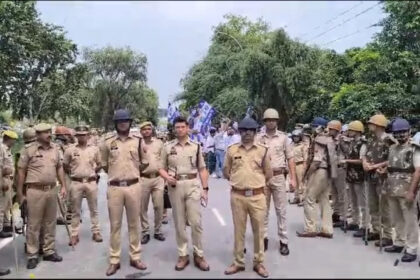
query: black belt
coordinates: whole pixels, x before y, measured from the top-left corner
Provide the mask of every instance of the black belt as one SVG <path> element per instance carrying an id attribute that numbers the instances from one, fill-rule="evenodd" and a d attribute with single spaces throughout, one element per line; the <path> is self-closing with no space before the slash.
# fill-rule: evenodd
<path id="1" fill-rule="evenodd" d="M 304 164 L 303 160 L 302 162 L 298 162 L 294 164 L 296 164 L 296 166 Z"/>
<path id="2" fill-rule="evenodd" d="M 114 186 L 121 187 L 125 187 L 130 186 L 139 182 L 139 179 L 137 178 L 134 179 L 126 180 L 117 181 L 119 180 L 114 180 L 109 182 L 109 185 Z"/>
<path id="3" fill-rule="evenodd" d="M 161 175 L 157 172 L 155 172 L 153 173 L 147 174 L 141 173 L 141 177 L 149 178 L 150 179 L 159 177 Z"/>
<path id="4" fill-rule="evenodd" d="M 71 180 L 73 181 L 82 182 L 80 183 L 85 183 L 92 182 L 97 180 L 97 177 L 88 177 L 82 178 L 72 177 Z"/>
<path id="5" fill-rule="evenodd" d="M 197 177 L 197 173 L 193 174 L 180 174 L 175 176 L 175 178 L 177 181 L 188 180 L 196 179 Z"/>
<path id="6" fill-rule="evenodd" d="M 416 170 L 413 168 L 407 168 L 403 169 L 405 168 L 388 167 L 388 172 L 391 173 L 399 172 L 400 173 L 412 173 Z"/>

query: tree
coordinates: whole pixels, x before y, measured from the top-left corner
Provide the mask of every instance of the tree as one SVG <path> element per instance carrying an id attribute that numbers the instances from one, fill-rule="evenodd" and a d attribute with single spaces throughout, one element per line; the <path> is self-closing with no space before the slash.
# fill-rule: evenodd
<path id="1" fill-rule="evenodd" d="M 56 76 L 56 72 L 63 71 L 74 62 L 77 52 L 76 45 L 66 38 L 61 27 L 42 23 L 35 8 L 35 2 L 8 1 L 0 3 L 0 45 L 0 63 L 3 67 L 0 73 L 0 83 L 1 99 L 3 107 L 12 107 L 14 117 L 21 119 L 26 116 L 31 120 L 37 120 L 50 96 L 42 91 L 41 83 L 46 79 L 53 80 Z"/>
<path id="2" fill-rule="evenodd" d="M 156 124 L 157 116 L 157 94 L 146 86 L 147 76 L 147 58 L 142 54 L 136 53 L 129 48 L 117 48 L 108 47 L 96 50 L 87 48 L 84 52 L 85 63 L 89 70 L 91 76 L 90 85 L 90 89 L 92 92 L 91 109 L 92 113 L 92 121 L 95 126 L 100 126 L 106 129 L 112 128 L 112 117 L 115 110 L 122 108 L 126 108 L 130 110 L 133 116 L 139 119 L 144 119 L 153 120 Z"/>

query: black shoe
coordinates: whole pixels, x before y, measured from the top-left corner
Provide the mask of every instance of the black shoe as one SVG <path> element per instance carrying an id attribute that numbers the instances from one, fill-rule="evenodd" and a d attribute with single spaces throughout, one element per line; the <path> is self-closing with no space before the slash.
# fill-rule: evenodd
<path id="1" fill-rule="evenodd" d="M 386 247 L 394 245 L 393 244 L 393 243 L 392 239 L 384 238 L 382 240 L 382 247 Z M 375 246 L 378 247 L 380 247 L 380 240 L 379 240 L 375 242 Z"/>
<path id="2" fill-rule="evenodd" d="M 38 254 L 40 255 L 44 255 L 43 246 L 40 246 L 39 249 Z"/>
<path id="3" fill-rule="evenodd" d="M 3 232 L 10 233 L 14 232 L 13 231 L 13 230 L 12 226 L 4 226 L 3 228 Z"/>
<path id="4" fill-rule="evenodd" d="M 38 263 L 38 259 L 36 258 L 31 258 L 29 259 L 28 260 L 27 265 L 27 269 L 32 269 L 36 268 Z"/>
<path id="5" fill-rule="evenodd" d="M 168 220 L 166 216 L 162 221 L 162 224 L 168 224 Z"/>
<path id="6" fill-rule="evenodd" d="M 56 224 L 59 225 L 65 225 L 65 221 L 61 218 L 59 218 L 58 220 L 57 218 Z"/>
<path id="7" fill-rule="evenodd" d="M 394 245 L 390 247 L 384 249 L 385 252 L 390 253 L 400 253 L 402 252 L 404 248 L 403 246 L 398 246 Z"/>
<path id="8" fill-rule="evenodd" d="M 43 256 L 43 260 L 46 261 L 56 262 L 60 262 L 64 259 L 56 253 L 54 251 L 54 253 L 48 256 Z"/>
<path id="9" fill-rule="evenodd" d="M 372 241 L 379 240 L 380 238 L 380 237 L 379 233 L 373 233 L 369 232 L 367 237 L 367 241 Z M 363 236 L 363 240 L 365 240 L 365 236 Z"/>
<path id="10" fill-rule="evenodd" d="M 150 236 L 151 235 L 147 234 L 143 236 L 141 240 L 141 244 L 143 245 L 148 243 L 150 240 Z"/>
<path id="11" fill-rule="evenodd" d="M 332 219 L 333 223 L 335 223 L 340 221 L 340 216 L 338 214 L 334 213 L 333 212 Z"/>
<path id="12" fill-rule="evenodd" d="M 161 233 L 157 234 L 154 234 L 154 238 L 160 241 L 165 241 L 165 236 Z"/>
<path id="13" fill-rule="evenodd" d="M 13 234 L 9 232 L 7 232 L 1 231 L 0 234 L 0 238 L 8 238 L 13 236 Z"/>
<path id="14" fill-rule="evenodd" d="M 359 230 L 359 226 L 356 224 L 350 224 L 347 226 L 347 230 L 350 231 L 357 231 Z"/>
<path id="15" fill-rule="evenodd" d="M 415 254 L 410 254 L 406 252 L 405 252 L 402 258 L 401 259 L 402 262 L 412 262 L 416 260 L 417 259 L 417 255 Z"/>
<path id="16" fill-rule="evenodd" d="M 333 228 L 338 228 L 339 227 L 340 228 L 344 226 L 345 222 L 343 221 L 337 221 L 339 222 L 334 222 L 333 224 Z"/>
<path id="17" fill-rule="evenodd" d="M 10 269 L 0 269 L 0 276 L 4 276 L 10 274 L 11 273 Z"/>
<path id="18" fill-rule="evenodd" d="M 264 251 L 267 251 L 268 247 L 268 238 L 264 238 Z"/>
<path id="19" fill-rule="evenodd" d="M 280 254 L 284 256 L 290 255 L 288 254 L 290 253 L 289 250 L 288 245 L 283 243 L 280 240 Z"/>
<path id="20" fill-rule="evenodd" d="M 365 236 L 365 229 L 363 228 L 361 228 L 353 234 L 353 237 L 357 238 L 361 238 Z"/>

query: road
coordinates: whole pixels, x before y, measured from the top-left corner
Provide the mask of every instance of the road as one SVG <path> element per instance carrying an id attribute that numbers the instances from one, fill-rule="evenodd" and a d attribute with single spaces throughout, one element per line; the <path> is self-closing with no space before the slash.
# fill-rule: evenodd
<path id="1" fill-rule="evenodd" d="M 290 239 L 290 255 L 286 257 L 279 255 L 278 244 L 275 226 L 276 220 L 274 209 L 271 209 L 269 234 L 270 244 L 265 256 L 267 268 L 272 278 L 412 278 L 418 278 L 420 270 L 417 262 L 407 264 L 401 263 L 396 267 L 392 266 L 397 256 L 379 252 L 371 243 L 367 248 L 360 239 L 353 238 L 350 233 L 345 234 L 336 228 L 333 239 L 297 239 L 295 232 L 303 228 L 303 209 L 293 205 L 288 205 L 288 231 Z M 122 231 L 122 248 L 121 269 L 112 278 L 225 278 L 224 270 L 232 262 L 233 240 L 233 229 L 229 198 L 229 187 L 226 180 L 218 179 L 210 179 L 209 206 L 203 210 L 203 218 L 205 255 L 210 265 L 210 272 L 202 272 L 191 265 L 181 272 L 173 270 L 177 259 L 174 226 L 172 220 L 162 229 L 167 237 L 165 243 L 153 239 L 142 247 L 142 260 L 149 266 L 145 272 L 140 272 L 129 266 L 127 228 L 124 220 Z M 11 267 L 12 273 L 9 278 L 104 278 L 108 263 L 109 225 L 106 201 L 106 176 L 101 176 L 99 201 L 101 229 L 104 239 L 104 243 L 94 243 L 91 239 L 89 215 L 86 202 L 83 202 L 83 221 L 80 235 L 81 239 L 74 252 L 67 244 L 68 240 L 64 225 L 57 226 L 57 251 L 65 259 L 60 263 L 40 262 L 37 268 L 31 271 L 27 270 L 24 252 L 24 236 L 18 236 L 19 272 L 15 271 L 13 246 L 10 239 L 0 241 L 0 267 Z M 226 278 L 254 278 L 258 277 L 252 270 L 252 238 L 250 224 L 247 230 L 246 245 L 248 252 L 246 256 L 246 271 Z M 149 210 L 149 219 L 152 224 L 152 209 L 150 205 Z"/>

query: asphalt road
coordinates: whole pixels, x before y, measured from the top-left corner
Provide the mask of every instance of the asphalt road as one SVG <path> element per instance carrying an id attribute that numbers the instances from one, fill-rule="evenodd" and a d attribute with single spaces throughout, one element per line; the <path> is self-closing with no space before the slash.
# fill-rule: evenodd
<path id="1" fill-rule="evenodd" d="M 275 225 L 276 219 L 273 207 L 270 214 L 269 248 L 265 256 L 265 263 L 271 278 L 417 278 L 420 274 L 420 268 L 417 261 L 409 264 L 401 263 L 395 268 L 394 263 L 397 256 L 379 252 L 372 242 L 366 247 L 360 239 L 352 238 L 350 231 L 346 234 L 336 228 L 333 239 L 299 239 L 294 232 L 303 228 L 303 209 L 293 205 L 288 205 L 288 226 L 290 255 L 286 257 L 279 255 L 278 242 Z M 145 272 L 140 272 L 129 266 L 127 226 L 124 219 L 122 231 L 122 248 L 121 269 L 110 278 L 252 278 L 259 277 L 252 270 L 252 256 L 253 246 L 250 225 L 247 230 L 246 245 L 248 252 L 246 256 L 246 271 L 227 277 L 223 273 L 226 267 L 232 262 L 233 240 L 233 228 L 229 198 L 229 187 L 225 179 L 210 179 L 209 205 L 203 211 L 204 243 L 206 259 L 210 265 L 210 272 L 202 272 L 191 265 L 181 272 L 173 270 L 177 259 L 174 227 L 171 216 L 168 224 L 162 229 L 167 237 L 165 243 L 153 239 L 142 247 L 142 260 L 149 266 Z M 26 269 L 26 259 L 24 253 L 24 236 L 17 236 L 19 263 L 19 272 L 16 272 L 14 261 L 14 248 L 10 239 L 0 240 L 0 267 L 10 267 L 12 271 L 8 278 L 104 278 L 108 263 L 109 223 L 106 202 L 106 193 L 105 176 L 101 177 L 100 185 L 99 206 L 101 229 L 104 239 L 104 243 L 94 243 L 91 239 L 89 215 L 86 202 L 83 202 L 83 221 L 80 235 L 81 239 L 74 252 L 67 244 L 68 238 L 64 226 L 57 226 L 57 251 L 64 259 L 62 263 L 41 262 L 36 269 L 30 271 Z M 152 224 L 152 209 L 150 204 L 149 209 L 149 219 Z"/>

